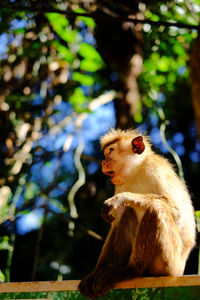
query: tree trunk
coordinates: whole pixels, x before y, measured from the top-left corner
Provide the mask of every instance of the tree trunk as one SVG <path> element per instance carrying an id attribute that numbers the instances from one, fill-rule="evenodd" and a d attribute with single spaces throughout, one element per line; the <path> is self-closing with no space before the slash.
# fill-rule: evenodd
<path id="1" fill-rule="evenodd" d="M 114 21 L 113 19 L 111 23 L 109 18 L 105 18 L 102 20 L 97 20 L 97 27 L 95 31 L 95 36 L 97 43 L 97 47 L 103 58 L 106 63 L 106 67 L 103 71 L 103 78 L 109 78 L 109 88 L 112 88 L 118 92 L 115 100 L 116 120 L 116 128 L 126 129 L 135 126 L 134 115 L 138 109 L 140 98 L 138 86 L 137 82 L 137 78 L 142 69 L 142 65 L 143 61 L 142 57 L 141 32 L 142 27 L 139 24 L 135 26 L 134 24 L 126 22 Z M 124 11 L 131 11 L 134 16 L 136 16 L 138 12 L 138 4 L 136 0 L 132 1 L 127 5 L 121 0 L 116 6 L 118 15 L 123 15 Z M 105 9 L 109 10 L 110 4 L 113 10 L 113 2 L 109 1 L 104 1 Z M 99 1 L 100 5 L 101 1 Z"/>
<path id="2" fill-rule="evenodd" d="M 195 41 L 191 52 L 190 71 L 191 84 L 192 92 L 192 98 L 194 110 L 195 117 L 197 130 L 198 137 L 199 143 L 200 141 L 200 33 L 199 31 L 197 39 Z"/>

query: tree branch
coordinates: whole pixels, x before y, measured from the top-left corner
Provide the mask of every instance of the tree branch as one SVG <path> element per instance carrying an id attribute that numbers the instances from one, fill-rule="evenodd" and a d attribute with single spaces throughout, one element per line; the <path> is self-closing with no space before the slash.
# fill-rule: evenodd
<path id="1" fill-rule="evenodd" d="M 106 17 L 109 22 L 111 21 L 128 22 L 130 22 L 136 24 L 141 23 L 139 24 L 143 24 L 147 23 L 153 26 L 160 26 L 171 27 L 171 26 L 179 28 L 195 29 L 198 30 L 200 26 L 200 25 L 188 24 L 181 22 L 158 21 L 153 21 L 149 19 L 142 19 L 133 18 L 128 16 L 121 16 L 117 14 L 115 14 L 109 15 L 102 11 L 101 13 L 94 12 L 90 12 L 80 13 L 72 11 L 68 11 L 60 9 L 53 8 L 47 7 L 37 7 L 31 6 L 27 7 L 16 5 L 8 6 L 10 5 L 5 5 L 1 4 L 1 9 L 8 9 L 18 11 L 26 11 L 40 13 L 44 14 L 50 12 L 62 14 L 69 18 L 73 19 L 77 17 L 89 17 L 95 19 L 93 20 L 98 20 L 102 19 L 106 22 Z"/>

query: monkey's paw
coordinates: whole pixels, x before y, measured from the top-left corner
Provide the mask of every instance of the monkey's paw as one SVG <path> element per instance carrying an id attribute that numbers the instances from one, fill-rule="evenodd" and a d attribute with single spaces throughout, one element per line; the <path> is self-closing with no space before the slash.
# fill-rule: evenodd
<path id="1" fill-rule="evenodd" d="M 93 274 L 92 273 L 88 275 L 83 278 L 79 284 L 78 288 L 81 294 L 85 297 L 90 299 L 94 299 L 95 300 L 96 298 L 92 289 L 93 278 Z"/>
<path id="2" fill-rule="evenodd" d="M 104 220 L 109 223 L 112 223 L 114 220 L 115 219 L 112 213 L 113 211 L 113 206 L 108 204 L 104 204 L 101 210 L 101 215 Z"/>

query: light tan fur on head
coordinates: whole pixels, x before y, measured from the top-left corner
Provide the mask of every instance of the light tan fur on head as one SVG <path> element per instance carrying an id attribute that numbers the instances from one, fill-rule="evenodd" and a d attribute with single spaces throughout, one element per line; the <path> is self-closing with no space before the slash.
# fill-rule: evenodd
<path id="1" fill-rule="evenodd" d="M 137 129 L 130 129 L 126 130 L 116 129 L 112 128 L 110 131 L 100 138 L 101 148 L 103 149 L 108 145 L 114 141 L 121 140 L 123 139 L 124 140 L 132 139 L 138 136 L 142 135 L 145 141 L 145 145 L 146 144 L 150 145 L 150 141 L 149 138 L 142 133 Z"/>

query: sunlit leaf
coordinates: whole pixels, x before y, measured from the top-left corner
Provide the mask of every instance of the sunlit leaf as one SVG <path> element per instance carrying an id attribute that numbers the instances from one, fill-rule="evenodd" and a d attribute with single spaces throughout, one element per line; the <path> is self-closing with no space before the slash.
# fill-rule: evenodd
<path id="1" fill-rule="evenodd" d="M 177 55 L 178 54 L 180 56 L 185 55 L 186 52 L 185 51 L 183 47 L 180 43 L 177 42 L 173 47 L 173 49 Z"/>
<path id="2" fill-rule="evenodd" d="M 157 63 L 157 67 L 159 71 L 166 72 L 168 71 L 170 66 L 169 63 L 170 63 L 168 58 L 165 56 L 161 56 L 163 57 L 160 57 Z"/>
<path id="3" fill-rule="evenodd" d="M 60 27 L 58 28 L 63 27 L 64 27 L 64 28 L 68 26 L 69 24 L 69 22 L 67 18 L 62 15 L 58 13 L 46 13 L 46 15 L 48 19 L 52 24 L 56 26 L 57 25 Z"/>
<path id="4" fill-rule="evenodd" d="M 77 30 L 73 30 L 68 27 L 69 23 L 69 22 L 67 19 L 67 18 L 60 14 L 56 13 L 47 13 L 46 15 L 51 24 L 58 35 L 64 40 L 69 43 L 71 43 L 76 40 L 77 35 L 78 37 L 78 32 Z"/>
<path id="5" fill-rule="evenodd" d="M 31 212 L 28 210 L 22 210 L 24 211 L 20 211 L 19 215 L 22 216 L 27 215 Z"/>
<path id="6" fill-rule="evenodd" d="M 159 86 L 165 84 L 166 82 L 166 77 L 163 75 L 158 75 L 154 77 L 155 83 L 155 84 Z"/>
<path id="7" fill-rule="evenodd" d="M 91 72 L 94 72 L 102 68 L 102 64 L 101 64 L 97 61 L 92 60 L 88 59 L 84 59 L 82 60 L 81 60 L 80 64 L 80 68 L 83 70 Z"/>
<path id="8" fill-rule="evenodd" d="M 25 195 L 24 196 L 27 201 L 34 198 L 36 196 L 39 191 L 39 187 L 34 183 L 28 183 L 26 187 Z"/>
<path id="9" fill-rule="evenodd" d="M 55 207 L 55 209 L 61 213 L 61 212 L 64 213 L 66 212 L 66 207 L 60 202 L 54 199 L 50 199 L 50 202 L 53 207 Z"/>
<path id="10" fill-rule="evenodd" d="M 75 41 L 78 35 L 78 31 L 74 30 L 64 29 L 66 30 L 63 30 L 59 32 L 58 33 L 62 39 L 69 43 L 71 43 Z"/>
<path id="11" fill-rule="evenodd" d="M 87 74 L 82 74 L 78 72 L 74 72 L 72 75 L 73 80 L 77 81 L 78 82 L 82 85 L 87 85 L 89 86 L 94 84 L 94 80 L 93 76 L 85 75 Z"/>
<path id="12" fill-rule="evenodd" d="M 200 211 L 195 211 L 195 216 L 197 225 L 197 229 L 199 233 L 200 231 Z"/>
<path id="13" fill-rule="evenodd" d="M 14 28 L 13 33 L 18 34 L 23 34 L 27 31 L 26 30 L 25 28 L 17 28 L 19 29 L 15 29 Z"/>
<path id="14" fill-rule="evenodd" d="M 76 58 L 74 54 L 72 54 L 70 50 L 66 47 L 62 45 L 57 41 L 54 43 L 58 52 L 60 57 L 65 60 L 71 64 L 75 59 Z"/>
<path id="15" fill-rule="evenodd" d="M 158 53 L 156 52 L 154 52 L 151 56 L 151 58 L 152 60 L 157 62 L 160 57 Z"/>
<path id="16" fill-rule="evenodd" d="M 2 236 L 4 237 L 0 237 L 0 250 L 9 250 L 11 246 L 10 247 L 9 238 L 8 236 Z"/>
<path id="17" fill-rule="evenodd" d="M 92 59 L 90 60 L 95 60 L 102 64 L 103 64 L 103 61 L 100 55 L 94 47 L 86 43 L 81 43 L 80 47 L 78 51 L 78 52 L 82 57 Z"/>
<path id="18" fill-rule="evenodd" d="M 152 14 L 151 19 L 152 21 L 156 22 L 160 20 L 160 17 L 158 15 L 154 14 Z"/>
<path id="19" fill-rule="evenodd" d="M 140 123 L 143 121 L 143 118 L 141 113 L 136 113 L 135 115 L 134 113 L 134 118 L 135 122 Z"/>
<path id="20" fill-rule="evenodd" d="M 84 22 L 86 26 L 93 28 L 95 28 L 96 25 L 94 20 L 92 18 L 88 17 L 81 16 L 76 18 L 78 19 L 76 20 L 80 20 Z M 85 13 L 85 10 L 79 7 L 80 8 L 74 9 L 74 12 L 79 13 Z"/>
<path id="21" fill-rule="evenodd" d="M 86 17 L 79 17 L 76 19 L 83 21 L 87 27 L 95 28 L 96 27 L 96 23 L 95 22 L 92 18 Z"/>
<path id="22" fill-rule="evenodd" d="M 69 97 L 69 102 L 72 104 L 75 111 L 79 111 L 83 106 L 84 102 L 85 104 L 86 98 L 83 92 L 83 91 L 79 86 L 78 88 L 76 88 L 72 96 Z"/>
<path id="23" fill-rule="evenodd" d="M 177 77 L 176 73 L 173 73 L 173 72 L 169 74 L 167 78 L 167 81 L 170 83 L 174 83 L 175 82 Z"/>
<path id="24" fill-rule="evenodd" d="M 5 276 L 1 270 L 0 271 L 0 282 L 5 282 L 6 277 Z"/>
<path id="25" fill-rule="evenodd" d="M 148 97 L 145 97 L 143 101 L 144 103 L 147 107 L 151 107 L 153 103 L 152 99 Z"/>

